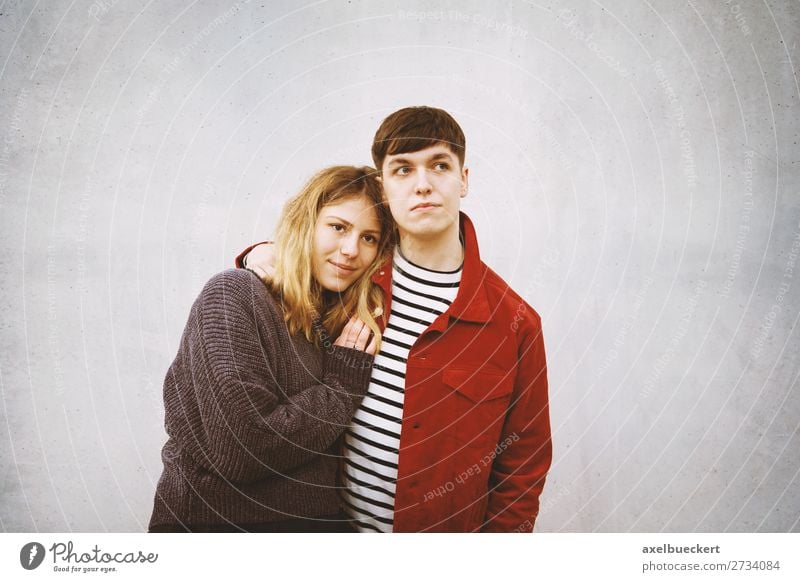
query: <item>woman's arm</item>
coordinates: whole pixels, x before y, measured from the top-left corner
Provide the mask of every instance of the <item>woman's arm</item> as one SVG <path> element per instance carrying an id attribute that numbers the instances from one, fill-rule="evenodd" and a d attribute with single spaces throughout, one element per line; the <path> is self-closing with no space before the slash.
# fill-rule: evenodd
<path id="1" fill-rule="evenodd" d="M 198 436 L 197 460 L 208 469 L 232 481 L 243 483 L 290 470 L 325 452 L 345 429 L 367 389 L 373 357 L 365 352 L 333 345 L 326 349 L 322 376 L 305 389 L 288 398 L 276 377 L 277 364 L 280 358 L 298 358 L 294 345 L 283 345 L 276 327 L 285 325 L 281 316 L 264 292 L 263 284 L 247 271 L 231 270 L 214 277 L 205 287 L 193 308 L 184 338 L 188 359 L 184 367 L 191 371 L 191 388 L 196 396 L 202 431 Z M 290 376 L 286 382 L 308 382 L 302 367 L 288 365 Z"/>

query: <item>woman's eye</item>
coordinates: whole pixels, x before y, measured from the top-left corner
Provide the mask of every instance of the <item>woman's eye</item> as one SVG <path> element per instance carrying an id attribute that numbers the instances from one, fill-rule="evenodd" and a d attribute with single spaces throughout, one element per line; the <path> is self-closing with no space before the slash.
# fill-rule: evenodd
<path id="1" fill-rule="evenodd" d="M 378 238 L 372 235 L 364 235 L 364 237 L 363 237 L 366 242 L 370 244 L 374 244 L 378 242 Z"/>
<path id="2" fill-rule="evenodd" d="M 330 225 L 333 230 L 337 232 L 341 232 L 345 230 L 344 226 L 340 224 L 334 223 L 330 224 Z"/>

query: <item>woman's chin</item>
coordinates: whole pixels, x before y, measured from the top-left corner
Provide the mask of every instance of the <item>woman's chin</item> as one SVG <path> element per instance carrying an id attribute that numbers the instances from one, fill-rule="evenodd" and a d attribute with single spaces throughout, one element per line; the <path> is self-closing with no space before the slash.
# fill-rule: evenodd
<path id="1" fill-rule="evenodd" d="M 350 285 L 350 283 L 343 281 L 321 281 L 320 285 L 325 292 L 336 293 L 341 293 L 347 290 Z"/>

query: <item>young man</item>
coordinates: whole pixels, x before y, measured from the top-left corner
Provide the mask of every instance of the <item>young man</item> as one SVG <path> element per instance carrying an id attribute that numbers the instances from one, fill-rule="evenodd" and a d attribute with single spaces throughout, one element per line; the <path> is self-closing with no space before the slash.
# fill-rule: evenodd
<path id="1" fill-rule="evenodd" d="M 358 531 L 406 532 L 419 531 L 532 531 L 540 496 L 551 461 L 551 446 L 544 344 L 539 315 L 496 274 L 481 262 L 473 224 L 459 209 L 468 187 L 468 169 L 464 167 L 465 137 L 458 123 L 445 111 L 429 107 L 411 107 L 397 111 L 385 119 L 375 135 L 371 154 L 380 173 L 386 199 L 398 228 L 399 242 L 392 259 L 372 279 L 384 290 L 386 321 L 381 349 L 375 360 L 369 390 L 344 437 L 343 504 Z M 248 267 L 261 271 L 270 267 L 254 254 L 247 257 Z M 250 248 L 236 259 L 239 266 Z"/>

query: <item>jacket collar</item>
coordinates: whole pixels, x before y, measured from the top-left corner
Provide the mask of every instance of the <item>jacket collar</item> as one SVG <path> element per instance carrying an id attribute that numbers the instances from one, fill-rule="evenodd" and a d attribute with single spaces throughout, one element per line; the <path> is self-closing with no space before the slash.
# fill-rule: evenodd
<path id="1" fill-rule="evenodd" d="M 437 318 L 431 325 L 429 329 L 437 329 L 441 331 L 445 329 L 450 318 L 481 323 L 489 321 L 491 314 L 486 293 L 483 284 L 486 273 L 480 258 L 477 239 L 473 224 L 466 214 L 460 211 L 460 231 L 464 246 L 464 260 L 461 280 L 457 296 L 447 311 Z M 389 258 L 373 276 L 372 280 L 383 289 L 386 297 L 391 297 L 392 258 Z M 387 312 L 390 305 L 387 300 Z"/>

